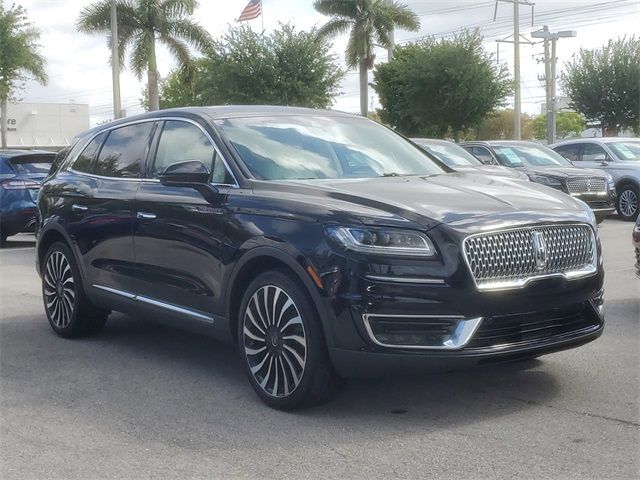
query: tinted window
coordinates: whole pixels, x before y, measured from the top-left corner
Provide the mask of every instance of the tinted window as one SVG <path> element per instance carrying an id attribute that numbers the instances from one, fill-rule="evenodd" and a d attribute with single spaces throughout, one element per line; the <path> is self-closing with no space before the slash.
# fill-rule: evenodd
<path id="1" fill-rule="evenodd" d="M 481 165 L 481 162 L 463 148 L 453 143 L 428 143 L 420 140 L 416 140 L 416 143 L 447 165 L 452 167 L 459 166 L 476 166 Z"/>
<path id="2" fill-rule="evenodd" d="M 73 170 L 80 172 L 88 173 L 92 173 L 92 164 L 106 135 L 104 132 L 94 138 L 85 148 L 72 165 Z"/>
<path id="3" fill-rule="evenodd" d="M 537 167 L 562 167 L 573 166 L 567 160 L 550 148 L 539 145 L 514 145 L 510 146 L 494 146 L 494 152 L 502 164 L 512 167 L 516 167 L 525 165 Z"/>
<path id="4" fill-rule="evenodd" d="M 302 180 L 344 178 L 366 178 L 401 175 L 425 175 L 445 173 L 426 153 L 390 130 L 372 121 L 351 117 L 310 115 L 304 116 L 259 117 L 224 119 L 218 123 L 236 149 L 242 160 L 254 177 L 264 180 Z"/>
<path id="5" fill-rule="evenodd" d="M 13 159 L 11 162 L 17 173 L 26 174 L 44 174 L 48 173 L 54 158 L 54 155 L 36 155 L 38 156 L 21 157 L 17 159 Z"/>
<path id="6" fill-rule="evenodd" d="M 555 151 L 562 156 L 572 162 L 580 161 L 580 150 L 581 144 L 572 144 L 570 145 L 565 145 L 554 148 Z"/>
<path id="7" fill-rule="evenodd" d="M 636 161 L 640 160 L 640 142 L 634 141 L 625 141 L 621 142 L 612 142 L 608 144 L 609 148 L 610 148 L 614 151 L 618 158 L 624 161 Z"/>
<path id="8" fill-rule="evenodd" d="M 587 143 L 583 145 L 582 160 L 585 161 L 602 161 L 608 159 L 605 150 L 600 146 L 596 144 L 591 143 Z"/>
<path id="9" fill-rule="evenodd" d="M 164 125 L 161 136 L 159 141 L 152 176 L 157 176 L 161 173 L 169 166 L 173 164 L 188 161 L 199 161 L 205 164 L 210 171 L 212 170 L 215 154 L 215 149 L 205 134 L 197 127 L 189 123 L 178 121 L 167 121 Z"/>
<path id="10" fill-rule="evenodd" d="M 151 132 L 155 123 L 146 122 L 111 130 L 99 154 L 94 173 L 98 175 L 112 177 L 138 178 L 144 165 Z"/>
<path id="11" fill-rule="evenodd" d="M 487 163 L 491 164 L 496 162 L 493 157 L 487 148 L 483 147 L 466 147 L 466 150 L 470 151 L 473 155 L 484 163 Z"/>

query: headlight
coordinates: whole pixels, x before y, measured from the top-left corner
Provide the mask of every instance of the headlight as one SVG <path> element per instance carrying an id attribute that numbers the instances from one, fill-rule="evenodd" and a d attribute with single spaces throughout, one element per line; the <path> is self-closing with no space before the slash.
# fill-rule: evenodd
<path id="1" fill-rule="evenodd" d="M 328 227 L 327 232 L 332 239 L 344 247 L 351 250 L 364 253 L 380 255 L 411 256 L 434 257 L 436 253 L 432 242 L 428 237 L 418 232 L 392 229 L 382 229 L 362 227 Z"/>
<path id="2" fill-rule="evenodd" d="M 612 175 L 608 173 L 605 173 L 605 176 L 607 180 L 608 188 L 610 190 L 615 190 L 615 183 L 614 179 Z"/>
<path id="3" fill-rule="evenodd" d="M 530 180 L 537 183 L 555 188 L 562 188 L 562 184 L 560 180 L 550 177 L 539 175 L 529 175 Z"/>

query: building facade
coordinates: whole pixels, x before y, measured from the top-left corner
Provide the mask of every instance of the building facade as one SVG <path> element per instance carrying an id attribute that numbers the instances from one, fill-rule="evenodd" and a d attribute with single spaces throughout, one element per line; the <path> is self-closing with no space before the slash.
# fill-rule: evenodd
<path id="1" fill-rule="evenodd" d="M 9 148 L 36 148 L 59 149 L 69 145 L 77 134 L 89 128 L 90 124 L 89 115 L 89 105 L 69 103 L 62 104 L 44 103 L 9 103 L 7 110 L 7 143 Z"/>

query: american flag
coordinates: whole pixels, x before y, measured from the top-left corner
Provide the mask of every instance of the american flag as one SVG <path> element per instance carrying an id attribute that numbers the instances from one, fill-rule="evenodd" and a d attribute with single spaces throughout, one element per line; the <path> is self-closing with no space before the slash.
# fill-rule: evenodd
<path id="1" fill-rule="evenodd" d="M 261 8 L 262 0 L 250 0 L 249 2 L 241 14 L 237 21 L 239 22 L 251 20 L 257 18 L 261 15 Z"/>

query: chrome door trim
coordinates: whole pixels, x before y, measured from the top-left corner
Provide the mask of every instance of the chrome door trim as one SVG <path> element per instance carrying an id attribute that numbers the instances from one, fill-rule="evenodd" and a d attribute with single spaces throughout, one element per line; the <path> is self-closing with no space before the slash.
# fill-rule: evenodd
<path id="1" fill-rule="evenodd" d="M 192 317 L 205 322 L 212 324 L 214 323 L 214 318 L 189 309 L 164 302 L 147 297 L 135 294 L 125 291 L 97 284 L 93 284 L 94 288 L 108 292 L 134 301 L 143 303 L 165 309 L 177 313 Z"/>

